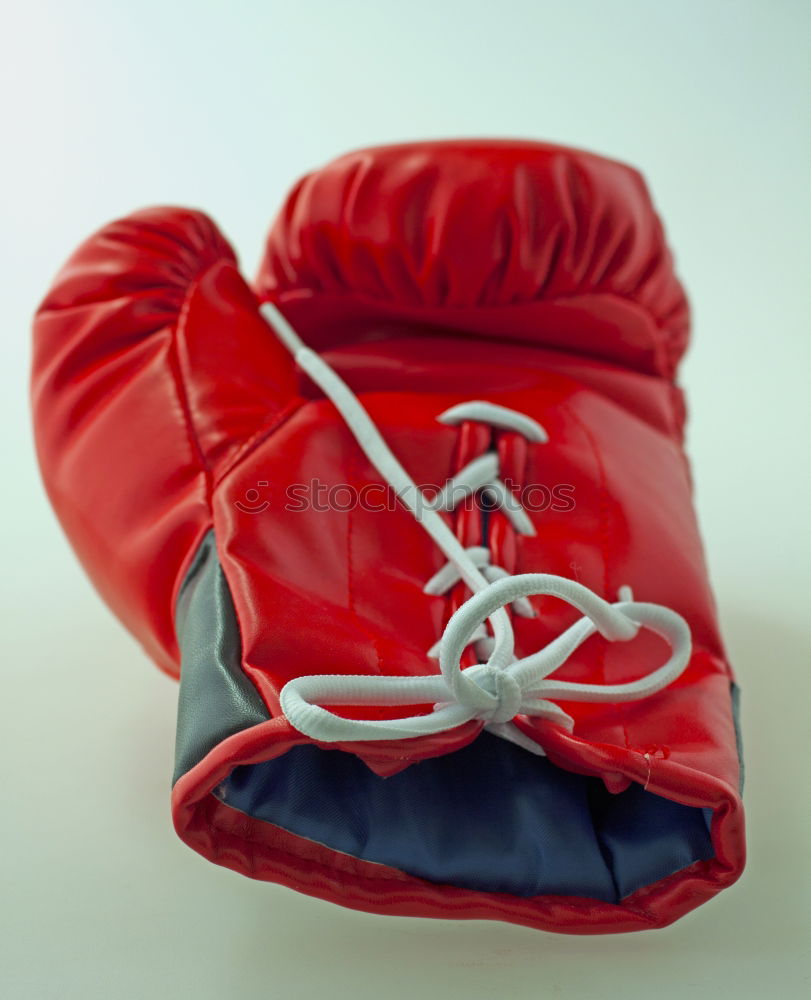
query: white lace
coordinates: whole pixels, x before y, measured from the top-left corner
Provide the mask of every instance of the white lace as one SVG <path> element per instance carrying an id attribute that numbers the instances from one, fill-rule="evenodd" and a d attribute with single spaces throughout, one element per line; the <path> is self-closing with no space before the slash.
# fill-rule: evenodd
<path id="1" fill-rule="evenodd" d="M 515 520 L 515 500 L 500 479 L 496 453 L 487 453 L 463 469 L 433 501 L 427 500 L 395 456 L 350 388 L 320 356 L 305 345 L 273 303 L 261 306 L 265 319 L 298 364 L 334 404 L 371 463 L 447 557 L 448 563 L 426 584 L 426 593 L 442 594 L 461 579 L 473 594 L 449 619 L 438 647 L 440 674 L 425 676 L 309 675 L 290 680 L 280 691 L 281 710 L 296 729 L 318 742 L 394 740 L 436 734 L 479 719 L 487 730 L 541 756 L 545 751 L 511 722 L 517 714 L 547 719 L 571 731 L 574 720 L 553 701 L 621 702 L 647 698 L 669 685 L 681 674 L 690 658 L 691 638 L 687 622 L 677 613 L 658 604 L 635 602 L 628 587 L 621 588 L 620 600 L 613 605 L 574 580 L 550 574 L 508 575 L 503 568 L 490 565 L 490 551 L 482 547 L 464 548 L 434 506 L 458 500 L 451 484 L 466 490 L 486 489 L 521 534 L 535 534 L 525 510 Z M 644 626 L 664 638 L 672 650 L 667 662 L 644 677 L 626 684 L 602 685 L 556 681 L 549 678 L 588 637 L 598 632 L 608 641 L 629 641 Z M 527 599 L 534 595 L 553 595 L 576 607 L 584 616 L 540 651 L 516 660 L 513 627 L 505 606 L 512 605 L 517 614 L 535 614 Z M 546 431 L 525 414 L 477 400 L 451 408 L 437 418 L 448 425 L 475 418 L 522 434 L 530 441 L 547 441 Z M 383 706 L 433 704 L 428 714 L 385 720 L 343 719 L 322 705 Z M 487 661 L 461 669 L 461 655 L 472 643 L 478 656 L 487 655 Z M 483 628 L 489 619 L 492 636 Z"/>

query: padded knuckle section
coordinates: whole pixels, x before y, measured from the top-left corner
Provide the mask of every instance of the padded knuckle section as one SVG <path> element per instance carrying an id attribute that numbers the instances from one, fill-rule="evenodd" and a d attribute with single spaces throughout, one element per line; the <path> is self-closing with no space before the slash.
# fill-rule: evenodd
<path id="1" fill-rule="evenodd" d="M 344 156 L 305 177 L 294 189 L 270 233 L 258 283 L 261 294 L 342 296 L 396 308 L 404 316 L 411 310 L 495 310 L 492 331 L 479 317 L 468 332 L 563 346 L 671 375 L 687 343 L 688 306 L 645 183 L 635 168 L 586 152 L 536 142 L 432 142 L 368 149 Z M 628 323 L 638 326 L 636 356 L 628 345 Z M 562 345 L 548 339 L 546 327 L 563 337 Z"/>

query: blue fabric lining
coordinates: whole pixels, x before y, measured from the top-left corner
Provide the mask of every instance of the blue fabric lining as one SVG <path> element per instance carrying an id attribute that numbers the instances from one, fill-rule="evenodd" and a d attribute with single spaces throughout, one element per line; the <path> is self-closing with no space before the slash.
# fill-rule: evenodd
<path id="1" fill-rule="evenodd" d="M 660 798 L 634 785 L 619 795 L 610 794 L 599 779 L 569 773 L 493 735 L 483 732 L 471 745 L 452 754 L 419 762 L 388 778 L 378 777 L 355 755 L 308 746 L 295 748 L 276 760 L 236 767 L 214 794 L 239 811 L 358 858 L 384 864 L 432 882 L 527 897 L 551 894 L 573 895 L 614 902 L 700 859 L 713 858 L 707 811 Z"/>

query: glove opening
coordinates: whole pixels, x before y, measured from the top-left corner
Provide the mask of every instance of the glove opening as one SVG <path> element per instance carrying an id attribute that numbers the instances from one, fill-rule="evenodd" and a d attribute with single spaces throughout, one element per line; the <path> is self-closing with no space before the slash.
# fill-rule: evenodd
<path id="1" fill-rule="evenodd" d="M 637 890 L 714 854 L 709 828 L 712 811 L 673 802 L 633 784 L 620 794 L 611 794 L 600 779 L 569 772 L 483 731 L 470 745 L 456 752 L 416 762 L 391 777 L 379 777 L 355 754 L 308 745 L 297 746 L 269 761 L 241 764 L 236 760 L 227 777 L 214 780 L 209 793 L 230 809 L 358 859 L 387 866 L 433 883 L 517 896 L 566 895 L 617 903 Z M 223 740 L 271 717 L 243 670 L 236 616 L 210 533 L 201 547 L 179 597 L 177 620 L 182 662 L 175 781 L 201 762 Z"/>

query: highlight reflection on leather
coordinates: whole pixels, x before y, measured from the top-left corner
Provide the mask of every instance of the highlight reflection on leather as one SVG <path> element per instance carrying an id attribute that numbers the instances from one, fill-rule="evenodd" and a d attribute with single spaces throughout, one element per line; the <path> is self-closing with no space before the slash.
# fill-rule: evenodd
<path id="1" fill-rule="evenodd" d="M 685 407 L 675 376 L 688 339 L 689 309 L 644 182 L 636 170 L 593 154 L 537 143 L 473 140 L 384 147 L 348 154 L 298 183 L 272 226 L 254 289 L 241 276 L 233 250 L 213 222 L 199 211 L 167 207 L 148 209 L 107 225 L 81 245 L 56 277 L 35 318 L 32 394 L 38 455 L 50 499 L 82 563 L 105 600 L 163 670 L 177 677 L 190 570 L 206 546 L 218 556 L 220 606 L 233 611 L 240 650 L 213 639 L 210 664 L 228 665 L 212 688 L 195 686 L 185 648 L 181 731 L 206 690 L 230 691 L 239 698 L 181 753 L 171 799 L 176 829 L 187 843 L 212 861 L 346 905 L 381 913 L 502 919 L 541 928 L 580 933 L 640 929 L 669 923 L 733 882 L 744 867 L 745 845 L 730 667 L 721 641 L 694 510 L 689 469 L 682 446 Z M 426 879 L 388 862 L 357 859 L 291 828 L 247 815 L 214 794 L 223 784 L 252 797 L 263 786 L 272 798 L 297 758 L 321 770 L 321 754 L 340 754 L 346 782 L 375 789 L 436 757 L 438 774 L 453 770 L 460 751 L 485 770 L 491 765 L 476 722 L 423 739 L 332 746 L 319 751 L 280 714 L 278 692 L 292 677 L 327 671 L 381 675 L 432 674 L 437 665 L 425 655 L 466 593 L 461 584 L 444 597 L 422 592 L 445 559 L 403 509 L 291 509 L 289 489 L 316 481 L 326 488 L 375 486 L 377 477 L 331 406 L 297 369 L 258 311 L 271 298 L 308 344 L 322 352 L 356 392 L 393 451 L 418 483 L 441 485 L 490 445 L 491 431 L 473 420 L 451 428 L 435 416 L 459 402 L 482 398 L 528 415 L 548 430 L 549 442 L 530 447 L 515 433 L 498 434 L 499 469 L 515 487 L 569 485 L 575 506 L 533 514 L 534 536 L 517 536 L 501 511 L 459 510 L 448 519 L 463 545 L 484 544 L 507 573 L 543 572 L 572 577 L 608 599 L 629 584 L 636 598 L 673 608 L 689 622 L 695 648 L 688 668 L 675 684 L 646 701 L 621 705 L 565 704 L 575 721 L 573 736 L 536 720 L 516 720 L 546 750 L 558 784 L 600 783 L 625 802 L 663 801 L 625 832 L 603 815 L 618 881 L 634 888 L 618 902 L 590 897 L 597 875 L 558 894 L 524 895 L 509 871 L 495 867 L 490 884 L 513 885 L 512 892 L 448 884 L 425 857 Z M 558 674 L 563 680 L 614 683 L 636 679 L 665 652 L 648 633 L 620 647 L 592 637 Z M 518 656 L 540 649 L 570 624 L 573 613 L 553 598 L 535 599 L 536 618 L 515 619 Z M 657 817 L 676 807 L 682 817 L 712 811 L 710 855 L 688 820 L 683 851 L 661 835 Z"/>

